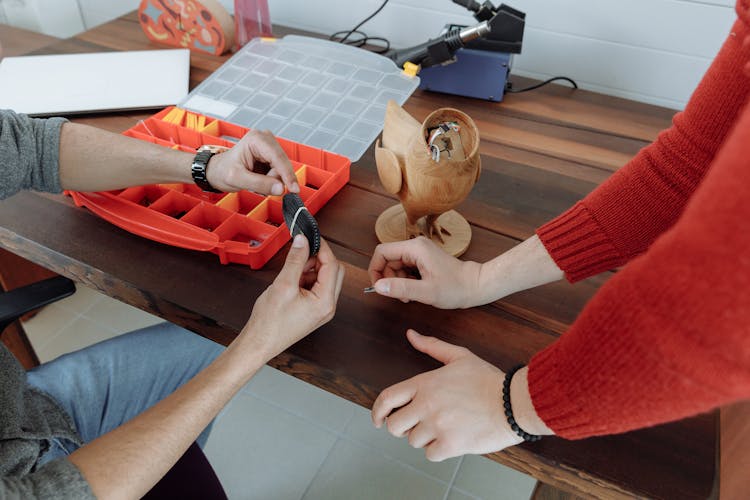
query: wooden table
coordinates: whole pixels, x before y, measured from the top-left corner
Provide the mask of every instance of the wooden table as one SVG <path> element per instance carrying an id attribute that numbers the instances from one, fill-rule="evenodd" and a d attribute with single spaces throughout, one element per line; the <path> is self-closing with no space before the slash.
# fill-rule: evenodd
<path id="1" fill-rule="evenodd" d="M 320 211 L 318 218 L 322 232 L 346 267 L 347 275 L 335 319 L 270 362 L 272 366 L 368 408 L 380 390 L 393 383 L 438 366 L 436 362 L 413 350 L 404 339 L 407 326 L 467 347 L 486 360 L 506 369 L 529 358 L 561 335 L 606 278 L 606 273 L 573 286 L 562 282 L 523 292 L 486 306 L 463 311 L 441 311 L 419 304 L 405 304 L 361 292 L 369 284 L 366 268 L 376 243 L 374 224 L 378 215 L 395 201 L 379 185 L 372 148 L 351 168 L 351 182 Z M 659 130 L 668 127 L 674 111 L 583 91 L 574 91 L 555 85 L 532 92 L 510 96 L 500 104 L 417 91 L 404 107 L 420 121 L 437 106 L 457 106 L 474 118 L 482 134 L 483 176 L 459 211 L 471 222 L 474 236 L 465 258 L 484 262 L 532 235 L 536 227 L 570 207 L 655 138 Z M 65 197 L 26 192 L 0 203 L 0 246 L 107 294 L 225 344 L 231 341 L 247 320 L 253 301 L 277 275 L 286 252 L 282 251 L 262 270 L 256 272 L 238 265 L 222 266 L 215 255 L 169 247 L 132 235 L 75 206 Z M 620 435 L 569 442 L 555 437 L 492 454 L 491 458 L 571 493 L 604 497 L 706 498 L 715 495 L 718 411 L 684 421 Z M 61 53 L 162 48 L 147 42 L 132 14 L 66 40 L 50 44 L 34 53 Z M 120 133 L 151 113 L 119 113 L 75 118 L 79 121 Z M 195 54 L 191 57 L 191 88 L 217 69 L 226 58 Z"/>

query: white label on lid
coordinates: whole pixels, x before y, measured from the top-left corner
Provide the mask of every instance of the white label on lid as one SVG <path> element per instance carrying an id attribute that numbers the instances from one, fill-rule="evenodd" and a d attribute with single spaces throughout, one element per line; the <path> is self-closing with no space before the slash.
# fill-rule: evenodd
<path id="1" fill-rule="evenodd" d="M 194 111 L 225 118 L 237 109 L 237 106 L 205 97 L 200 95 L 192 95 L 183 105 L 184 107 Z"/>

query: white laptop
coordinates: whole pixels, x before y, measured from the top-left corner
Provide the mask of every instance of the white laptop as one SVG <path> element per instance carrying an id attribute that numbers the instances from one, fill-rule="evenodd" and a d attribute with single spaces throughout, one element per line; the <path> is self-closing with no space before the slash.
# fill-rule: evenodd
<path id="1" fill-rule="evenodd" d="M 17 112 L 33 115 L 50 115 L 122 110 L 157 108 L 176 103 L 184 99 L 188 92 L 190 61 L 190 52 L 186 49 L 163 50 L 8 57 L 0 60 L 0 109 L 11 109 Z"/>

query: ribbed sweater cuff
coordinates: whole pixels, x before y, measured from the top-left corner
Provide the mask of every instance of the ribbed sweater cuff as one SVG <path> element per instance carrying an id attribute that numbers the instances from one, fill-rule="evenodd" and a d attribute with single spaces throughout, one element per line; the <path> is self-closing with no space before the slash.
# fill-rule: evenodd
<path id="1" fill-rule="evenodd" d="M 555 434 L 566 439 L 574 439 L 590 436 L 592 423 L 587 417 L 587 413 L 583 410 L 562 391 L 558 377 L 561 372 L 557 364 L 558 355 L 556 343 L 535 355 L 529 364 L 528 377 L 528 383 L 532 403 L 538 415 Z M 565 404 L 560 403 L 565 400 Z"/>
<path id="2" fill-rule="evenodd" d="M 536 233 L 557 265 L 564 271 L 567 279 L 573 283 L 594 275 L 617 267 L 623 263 L 622 257 L 583 203 L 578 202 L 566 212 L 537 229 Z"/>

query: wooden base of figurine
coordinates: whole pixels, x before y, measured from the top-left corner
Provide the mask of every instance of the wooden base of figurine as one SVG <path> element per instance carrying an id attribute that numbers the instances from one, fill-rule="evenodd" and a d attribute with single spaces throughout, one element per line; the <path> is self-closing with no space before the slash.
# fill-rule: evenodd
<path id="1" fill-rule="evenodd" d="M 437 223 L 451 234 L 442 233 L 442 242 L 435 234 L 431 239 L 447 253 L 456 257 L 460 256 L 467 250 L 471 240 L 471 227 L 464 217 L 454 210 L 450 210 L 439 217 Z M 410 236 L 407 231 L 406 215 L 402 205 L 398 204 L 386 209 L 378 218 L 375 225 L 376 235 L 381 243 L 409 240 Z M 425 225 L 425 218 L 421 218 L 418 223 L 421 235 L 428 235 Z"/>

